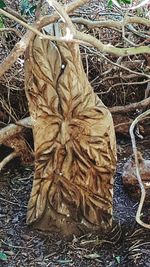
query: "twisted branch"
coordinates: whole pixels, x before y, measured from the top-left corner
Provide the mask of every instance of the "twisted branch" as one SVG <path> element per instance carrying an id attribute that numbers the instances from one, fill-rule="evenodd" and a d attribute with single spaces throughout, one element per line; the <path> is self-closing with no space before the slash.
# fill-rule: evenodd
<path id="1" fill-rule="evenodd" d="M 144 223 L 141 219 L 141 214 L 145 198 L 146 194 L 146 193 L 141 177 L 139 167 L 139 162 L 137 152 L 136 142 L 135 140 L 134 129 L 137 123 L 143 119 L 148 115 L 150 114 L 150 110 L 148 110 L 138 116 L 132 123 L 130 127 L 130 133 L 132 145 L 132 147 L 135 159 L 136 169 L 136 173 L 139 184 L 141 191 L 141 196 L 139 205 L 137 211 L 136 215 L 136 219 L 137 223 L 146 228 L 150 229 L 150 224 Z"/>

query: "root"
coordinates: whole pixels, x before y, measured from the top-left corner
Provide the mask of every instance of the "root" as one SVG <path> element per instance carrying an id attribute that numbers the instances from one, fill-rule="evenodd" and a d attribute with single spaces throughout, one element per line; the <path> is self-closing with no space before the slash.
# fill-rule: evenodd
<path id="1" fill-rule="evenodd" d="M 0 170 L 1 172 L 2 168 L 4 168 L 6 164 L 10 162 L 10 161 L 18 156 L 19 156 L 16 152 L 12 152 L 12 153 L 5 157 L 0 163 Z"/>

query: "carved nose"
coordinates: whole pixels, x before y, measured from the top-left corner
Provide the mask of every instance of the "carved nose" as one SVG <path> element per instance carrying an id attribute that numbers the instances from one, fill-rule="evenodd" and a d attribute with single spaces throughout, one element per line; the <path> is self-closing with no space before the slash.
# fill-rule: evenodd
<path id="1" fill-rule="evenodd" d="M 68 142 L 70 138 L 69 129 L 69 125 L 68 121 L 62 121 L 61 127 L 60 130 L 60 141 L 62 145 L 64 145 Z"/>

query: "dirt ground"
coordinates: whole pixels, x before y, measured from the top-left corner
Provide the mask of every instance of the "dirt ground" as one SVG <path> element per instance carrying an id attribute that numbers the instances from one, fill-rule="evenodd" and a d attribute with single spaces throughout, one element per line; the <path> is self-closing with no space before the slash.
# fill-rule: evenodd
<path id="1" fill-rule="evenodd" d="M 124 164 L 132 152 L 130 140 L 119 140 L 118 166 L 115 180 L 113 226 L 110 232 L 104 236 L 100 234 L 89 234 L 79 238 L 73 237 L 72 241 L 66 241 L 62 239 L 56 234 L 45 234 L 27 227 L 26 222 L 26 210 L 32 183 L 33 172 L 33 167 L 22 167 L 19 162 L 13 162 L 6 167 L 0 175 L 0 253 L 5 257 L 0 262 L 0 267 L 23 267 L 36 267 L 40 266 L 45 267 L 70 267 L 91 267 L 130 267 L 139 266 L 146 267 L 150 266 L 150 232 L 136 224 L 135 219 L 135 215 L 138 205 L 138 201 L 130 199 L 122 184 L 122 169 Z M 149 140 L 139 141 L 138 146 L 145 158 L 149 158 L 150 154 L 150 147 Z M 144 209 L 147 215 L 150 209 L 147 205 Z"/>

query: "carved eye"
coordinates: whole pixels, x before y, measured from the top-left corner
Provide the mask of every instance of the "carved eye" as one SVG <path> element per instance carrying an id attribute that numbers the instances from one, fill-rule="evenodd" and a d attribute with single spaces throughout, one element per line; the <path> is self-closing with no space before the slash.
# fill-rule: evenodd
<path id="1" fill-rule="evenodd" d="M 64 72 L 66 65 L 63 63 L 61 66 L 61 71 L 60 75 L 62 75 Z"/>
<path id="2" fill-rule="evenodd" d="M 64 70 L 65 68 L 65 64 L 62 64 L 61 66 L 61 70 Z"/>

